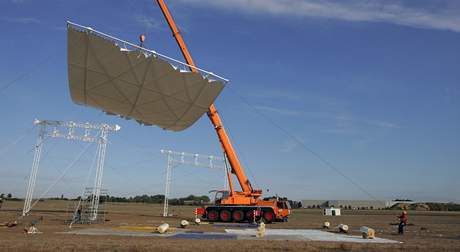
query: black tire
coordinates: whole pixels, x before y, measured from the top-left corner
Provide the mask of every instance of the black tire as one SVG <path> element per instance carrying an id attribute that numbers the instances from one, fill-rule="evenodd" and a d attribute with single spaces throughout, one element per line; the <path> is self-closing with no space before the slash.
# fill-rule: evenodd
<path id="1" fill-rule="evenodd" d="M 238 209 L 237 209 L 233 211 L 232 215 L 233 221 L 238 222 L 242 222 L 245 218 L 245 214 L 242 210 Z"/>
<path id="2" fill-rule="evenodd" d="M 216 210 L 212 209 L 212 210 L 207 211 L 207 217 L 208 221 L 209 221 L 213 222 L 218 220 L 219 218 L 219 212 Z"/>
<path id="3" fill-rule="evenodd" d="M 229 222 L 232 221 L 232 215 L 231 211 L 224 209 L 222 211 L 221 209 L 219 216 L 221 221 L 225 222 Z"/>
<path id="4" fill-rule="evenodd" d="M 267 210 L 269 211 L 265 211 L 262 213 L 262 217 L 265 223 L 271 223 L 275 220 L 275 216 L 273 212 L 274 211 Z"/>

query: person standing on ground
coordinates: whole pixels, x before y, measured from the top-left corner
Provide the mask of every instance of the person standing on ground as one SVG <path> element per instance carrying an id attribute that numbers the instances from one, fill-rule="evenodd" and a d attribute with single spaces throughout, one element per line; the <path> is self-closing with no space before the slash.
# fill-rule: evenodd
<path id="1" fill-rule="evenodd" d="M 81 220 L 82 208 L 81 204 L 78 209 L 76 214 L 75 219 L 74 221 L 76 222 L 80 222 Z"/>
<path id="2" fill-rule="evenodd" d="M 404 210 L 400 216 L 398 216 L 399 222 L 398 231 L 398 235 L 399 233 L 400 235 L 404 234 L 404 229 L 407 224 L 408 218 L 406 210 L 405 212 Z"/>

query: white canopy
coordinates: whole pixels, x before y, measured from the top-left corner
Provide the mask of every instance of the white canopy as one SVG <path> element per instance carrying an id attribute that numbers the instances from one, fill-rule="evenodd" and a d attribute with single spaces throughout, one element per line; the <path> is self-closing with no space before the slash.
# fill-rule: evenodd
<path id="1" fill-rule="evenodd" d="M 175 131 L 180 131 L 189 127 L 205 113 L 224 87 L 223 81 L 206 79 L 199 73 L 181 70 L 155 54 L 148 54 L 141 50 L 129 50 L 121 48 L 110 40 L 98 35 L 92 30 L 80 31 L 68 25 L 68 73 L 70 92 L 73 101 L 78 104 L 91 106 L 102 110 L 110 114 L 115 114 L 127 118 L 132 118 L 143 124 L 150 125 L 157 125 L 162 128 Z"/>

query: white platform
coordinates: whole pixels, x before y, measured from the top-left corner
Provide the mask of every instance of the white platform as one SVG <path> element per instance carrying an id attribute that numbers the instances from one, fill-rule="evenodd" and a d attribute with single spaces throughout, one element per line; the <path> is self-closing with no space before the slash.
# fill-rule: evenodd
<path id="1" fill-rule="evenodd" d="M 368 239 L 363 239 L 362 237 L 343 234 L 332 233 L 319 230 L 301 229 L 267 229 L 265 235 L 265 239 L 274 239 L 297 240 L 320 241 L 343 242 L 366 243 L 402 243 L 398 241 L 380 238 Z M 256 229 L 225 229 L 226 232 L 230 234 L 238 235 L 238 239 L 250 238 L 256 236 Z"/>

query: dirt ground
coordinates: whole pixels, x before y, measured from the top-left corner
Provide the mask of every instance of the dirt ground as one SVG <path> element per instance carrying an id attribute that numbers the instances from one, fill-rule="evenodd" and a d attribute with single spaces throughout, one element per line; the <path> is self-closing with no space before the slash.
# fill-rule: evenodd
<path id="1" fill-rule="evenodd" d="M 275 241 L 255 240 L 205 240 L 171 239 L 155 237 L 92 236 L 61 234 L 57 232 L 69 231 L 69 227 L 63 223 L 71 214 L 65 212 L 73 210 L 72 202 L 64 201 L 47 201 L 38 203 L 31 215 L 19 220 L 18 226 L 12 228 L 0 227 L 0 251 L 153 251 L 248 251 L 460 251 L 460 212 L 425 212 L 409 211 L 409 224 L 406 234 L 402 236 L 396 234 L 396 226 L 390 224 L 395 223 L 399 211 L 342 211 L 343 216 L 327 217 L 323 216 L 320 210 L 300 209 L 294 210 L 288 222 L 269 224 L 266 228 L 321 229 L 322 223 L 329 221 L 333 227 L 341 223 L 349 225 L 352 234 L 358 234 L 359 227 L 364 225 L 374 228 L 378 237 L 386 238 L 404 242 L 400 244 L 365 244 L 330 242 L 295 241 L 279 240 Z M 105 223 L 94 225 L 74 225 L 72 229 L 78 229 L 91 227 L 104 228 L 111 228 L 125 225 L 136 226 L 156 226 L 165 222 L 174 227 L 179 225 L 180 220 L 185 219 L 193 220 L 193 206 L 170 207 L 174 217 L 164 218 L 160 216 L 162 205 L 126 203 L 109 203 L 106 208 L 108 212 Z M 23 202 L 5 202 L 0 211 L 0 224 L 6 222 L 15 220 L 21 212 Z M 38 220 L 37 228 L 44 233 L 33 235 L 25 235 L 22 230 L 34 220 Z M 208 225 L 191 226 L 187 229 L 202 231 L 224 232 L 224 227 L 219 227 Z"/>

